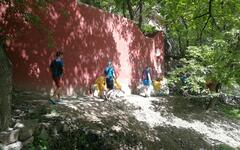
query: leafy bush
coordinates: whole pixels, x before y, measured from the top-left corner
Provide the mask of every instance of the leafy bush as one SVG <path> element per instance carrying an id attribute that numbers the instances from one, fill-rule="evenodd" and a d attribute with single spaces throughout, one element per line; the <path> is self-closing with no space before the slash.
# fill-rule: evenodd
<path id="1" fill-rule="evenodd" d="M 153 26 L 148 24 L 145 24 L 142 28 L 142 32 L 146 35 L 151 34 L 155 32 L 156 32 L 156 27 Z"/>
<path id="2" fill-rule="evenodd" d="M 211 45 L 193 46 L 188 47 L 186 51 L 186 57 L 179 60 L 181 65 L 176 68 L 170 72 L 170 86 L 171 86 L 182 91 L 187 90 L 189 93 L 194 94 L 209 93 L 206 90 L 206 82 L 220 83 L 226 86 L 231 86 L 235 84 L 240 84 L 240 62 L 239 57 L 240 59 L 239 46 L 240 40 L 236 40 L 236 36 L 238 39 L 240 36 L 240 30 L 233 30 L 230 32 L 226 32 L 222 39 L 214 40 Z M 187 81 L 184 83 L 180 80 L 185 76 Z"/>

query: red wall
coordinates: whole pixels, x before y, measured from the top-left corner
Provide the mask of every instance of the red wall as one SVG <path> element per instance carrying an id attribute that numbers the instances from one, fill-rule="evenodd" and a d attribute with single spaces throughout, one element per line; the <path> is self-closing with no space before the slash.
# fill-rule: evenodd
<path id="1" fill-rule="evenodd" d="M 83 89 L 90 89 L 91 84 L 93 83 L 97 76 L 101 75 L 108 60 L 113 60 L 114 66 L 120 81 L 124 86 L 134 87 L 139 80 L 142 70 L 146 65 L 150 65 L 156 68 L 158 63 L 163 64 L 163 36 L 161 32 L 152 38 L 146 38 L 131 21 L 119 16 L 107 13 L 98 9 L 85 5 L 79 5 L 73 0 L 56 0 L 46 8 L 39 9 L 30 3 L 26 10 L 36 15 L 40 16 L 40 23 L 33 25 L 25 21 L 22 16 L 15 12 L 11 11 L 12 8 L 2 4 L 0 6 L 0 24 L 3 29 L 0 33 L 11 36 L 7 41 L 7 52 L 13 64 L 13 78 L 15 88 L 29 91 L 49 91 L 53 86 L 49 69 L 49 65 L 57 49 L 63 49 L 64 53 L 65 73 L 64 78 L 65 90 L 69 95 L 73 91 L 77 92 Z M 155 48 L 161 48 L 161 58 L 155 58 Z"/>

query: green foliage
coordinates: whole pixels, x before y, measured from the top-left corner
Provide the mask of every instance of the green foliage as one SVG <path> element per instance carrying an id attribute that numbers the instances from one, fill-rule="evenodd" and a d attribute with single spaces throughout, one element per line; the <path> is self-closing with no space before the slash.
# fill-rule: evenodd
<path id="1" fill-rule="evenodd" d="M 165 25 L 167 30 L 167 34 L 171 39 L 175 39 L 173 44 L 174 48 L 173 50 L 178 52 L 179 55 L 184 56 L 186 50 L 188 46 L 193 45 L 197 46 L 202 45 L 207 45 L 211 44 L 214 40 L 222 37 L 222 32 L 230 31 L 234 28 L 239 28 L 239 20 L 240 6 L 237 0 L 224 1 L 220 0 L 204 0 L 200 1 L 184 0 L 173 1 L 167 0 L 160 1 L 161 9 L 159 9 L 161 15 L 163 16 Z"/>
<path id="2" fill-rule="evenodd" d="M 103 8 L 103 5 L 101 5 L 101 0 L 78 0 L 78 3 L 85 3 L 89 5 L 91 5 L 98 8 Z M 104 2 L 104 1 L 103 0 L 103 2 Z"/>
<path id="3" fill-rule="evenodd" d="M 40 150 L 38 149 L 43 150 L 48 150 L 49 148 L 49 144 L 48 140 L 43 138 L 39 136 L 38 136 L 34 138 L 34 140 L 33 144 L 32 144 L 30 149 L 33 150 Z"/>
<path id="4" fill-rule="evenodd" d="M 238 119 L 240 120 L 240 108 L 239 107 L 235 107 L 224 105 L 223 104 L 218 106 L 220 107 L 218 109 L 222 112 L 228 117 Z"/>
<path id="5" fill-rule="evenodd" d="M 239 41 L 234 39 L 239 35 L 239 30 L 232 30 L 229 32 L 225 32 L 222 39 L 215 39 L 211 45 L 193 46 L 188 47 L 186 51 L 186 57 L 181 59 L 180 58 L 181 66 L 173 70 L 170 74 L 170 82 L 172 86 L 176 85 L 180 88 L 186 89 L 186 87 L 193 93 L 198 93 L 198 94 L 202 93 L 205 87 L 205 83 L 208 81 L 213 81 L 219 83 L 221 83 L 226 86 L 230 86 L 236 83 L 240 85 L 240 74 L 239 70 L 240 66 L 240 54 L 238 51 L 239 46 L 237 46 Z M 180 77 L 184 74 L 188 74 L 187 84 L 181 85 Z"/>
<path id="6" fill-rule="evenodd" d="M 155 27 L 151 25 L 145 24 L 142 29 L 143 33 L 146 35 L 151 34 L 155 32 L 156 32 L 156 27 Z"/>
<path id="7" fill-rule="evenodd" d="M 187 53 L 188 57 L 187 58 L 183 58 L 180 60 L 181 64 L 180 63 L 181 66 L 175 69 L 171 72 L 170 73 L 170 83 L 172 86 L 176 86 L 182 90 L 182 91 L 187 90 L 193 94 L 193 93 L 198 94 L 200 94 L 204 88 L 207 72 L 209 72 L 209 67 L 208 69 L 206 58 L 210 58 L 211 52 L 210 47 L 206 46 L 200 47 L 193 46 L 188 48 Z M 184 85 L 182 82 L 180 77 L 187 76 L 187 81 Z"/>
<path id="8" fill-rule="evenodd" d="M 78 0 L 79 3 L 85 3 L 104 10 L 108 12 L 113 13 L 124 16 L 125 17 L 132 20 L 134 23 L 138 24 L 141 29 L 142 29 L 142 25 L 148 25 L 148 23 L 151 19 L 152 18 L 158 17 L 157 11 L 155 10 L 159 9 L 158 1 L 156 0 Z"/>
<path id="9" fill-rule="evenodd" d="M 221 144 L 217 146 L 217 150 L 233 150 L 235 149 L 225 144 Z"/>
<path id="10" fill-rule="evenodd" d="M 173 54 L 182 57 L 184 57 L 188 46 L 192 46 L 207 45 L 211 44 L 215 39 L 219 39 L 223 36 L 223 32 L 231 31 L 233 28 L 238 29 L 240 25 L 239 17 L 240 13 L 240 3 L 236 0 L 223 1 L 221 0 L 204 0 L 200 1 L 184 0 L 179 0 L 175 1 L 169 0 L 144 0 L 141 14 L 140 11 L 140 0 L 100 0 L 77 0 L 86 3 L 105 10 L 109 12 L 124 16 L 132 20 L 136 23 L 139 21 L 139 17 L 142 16 L 143 20 L 143 28 L 140 29 L 144 32 L 151 32 L 149 26 L 149 21 L 154 20 L 157 24 L 157 26 L 165 26 L 167 38 L 173 39 L 174 42 L 172 43 L 173 49 Z M 133 11 L 133 18 L 131 18 L 130 12 L 128 3 Z"/>

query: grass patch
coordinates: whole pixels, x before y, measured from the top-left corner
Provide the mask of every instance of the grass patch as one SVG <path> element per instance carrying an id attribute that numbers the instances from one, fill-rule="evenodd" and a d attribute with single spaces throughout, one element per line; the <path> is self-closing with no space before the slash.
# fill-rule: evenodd
<path id="1" fill-rule="evenodd" d="M 240 120 L 240 108 L 238 107 L 231 106 L 225 105 L 220 105 L 219 110 L 220 108 L 220 111 L 224 113 L 227 117 L 238 119 Z"/>
<path id="2" fill-rule="evenodd" d="M 235 149 L 225 144 L 221 144 L 217 146 L 217 150 L 235 150 Z"/>

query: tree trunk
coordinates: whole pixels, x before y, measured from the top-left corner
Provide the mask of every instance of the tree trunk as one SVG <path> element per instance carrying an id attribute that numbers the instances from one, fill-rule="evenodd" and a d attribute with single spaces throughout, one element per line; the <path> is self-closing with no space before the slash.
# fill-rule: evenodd
<path id="1" fill-rule="evenodd" d="M 11 117 L 11 108 L 12 90 L 12 74 L 11 65 L 7 56 L 2 45 L 0 45 L 0 131 L 6 130 L 9 126 L 10 121 Z"/>
<path id="2" fill-rule="evenodd" d="M 127 4 L 130 17 L 131 20 L 134 20 L 134 15 L 132 7 L 131 2 L 130 0 L 127 0 Z"/>
<path id="3" fill-rule="evenodd" d="M 182 57 L 186 54 L 184 54 L 184 50 L 182 48 L 182 40 L 181 42 L 182 38 L 181 40 L 181 34 L 179 30 L 177 29 L 178 40 L 179 50 L 177 53 L 178 56 Z"/>
<path id="4" fill-rule="evenodd" d="M 122 6 L 123 16 L 126 17 L 126 4 L 124 0 L 122 3 Z"/>
<path id="5" fill-rule="evenodd" d="M 139 10 L 140 8 L 139 13 L 139 21 L 138 26 L 141 30 L 142 26 L 142 22 L 143 20 L 142 13 L 143 5 L 143 1 L 141 0 L 139 2 Z"/>
<path id="6" fill-rule="evenodd" d="M 186 31 L 186 36 L 185 34 L 186 40 L 186 46 L 183 48 L 186 49 L 189 45 L 188 32 L 188 26 L 187 22 L 183 16 L 181 16 L 181 19 Z"/>

